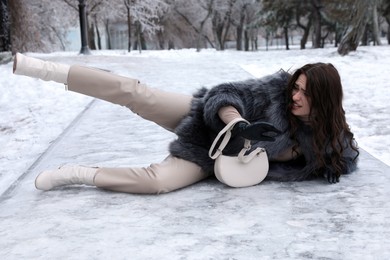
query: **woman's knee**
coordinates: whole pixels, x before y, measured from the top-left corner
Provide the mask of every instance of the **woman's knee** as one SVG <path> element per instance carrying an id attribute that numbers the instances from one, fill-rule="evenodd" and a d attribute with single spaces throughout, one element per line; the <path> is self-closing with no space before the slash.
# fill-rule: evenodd
<path id="1" fill-rule="evenodd" d="M 207 176 L 200 167 L 193 163 L 174 157 L 170 156 L 160 164 L 153 164 L 148 168 L 149 174 L 151 180 L 148 183 L 149 189 L 158 194 L 170 192 L 193 184 L 207 177 Z"/>
<path id="2" fill-rule="evenodd" d="M 149 193 L 156 194 L 162 194 L 167 193 L 182 187 L 177 187 L 174 185 L 175 183 L 174 179 L 170 175 L 160 171 L 160 172 L 153 173 L 153 177 L 149 179 L 150 180 L 145 183 L 144 182 L 145 188 L 145 189 L 149 191 Z"/>

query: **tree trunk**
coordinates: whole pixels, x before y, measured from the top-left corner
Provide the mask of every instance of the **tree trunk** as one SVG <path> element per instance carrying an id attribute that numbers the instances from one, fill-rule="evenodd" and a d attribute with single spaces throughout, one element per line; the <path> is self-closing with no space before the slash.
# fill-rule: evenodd
<path id="1" fill-rule="evenodd" d="M 268 51 L 270 38 L 270 33 L 268 29 L 266 29 L 266 51 Z"/>
<path id="2" fill-rule="evenodd" d="M 101 50 L 102 48 L 101 41 L 101 37 L 98 25 L 96 16 L 94 16 L 95 23 L 95 27 L 97 35 L 98 49 Z"/>
<path id="3" fill-rule="evenodd" d="M 321 46 L 321 16 L 320 9 L 321 7 L 317 0 L 312 0 L 312 11 L 314 24 L 313 39 L 313 48 L 320 48 Z"/>
<path id="4" fill-rule="evenodd" d="M 225 42 L 226 44 L 228 34 L 229 34 L 231 22 L 231 15 L 233 6 L 235 2 L 236 1 L 229 1 L 229 9 L 227 10 L 223 19 L 221 19 L 221 15 L 217 12 L 212 12 L 213 10 L 210 11 L 210 14 L 214 14 L 212 18 L 213 28 L 214 35 L 217 35 L 216 40 L 218 45 L 219 43 L 219 50 L 225 50 Z M 245 5 L 243 8 L 246 9 Z"/>
<path id="5" fill-rule="evenodd" d="M 374 45 L 381 45 L 379 27 L 379 22 L 377 8 L 378 1 L 376 0 L 372 0 L 374 1 L 370 1 L 372 9 L 372 23 L 373 27 L 372 29 L 373 35 Z"/>
<path id="6" fill-rule="evenodd" d="M 215 49 L 220 50 L 224 50 L 223 35 L 224 28 L 224 24 L 221 20 L 218 14 L 217 17 L 217 18 L 212 20 L 216 23 L 213 25 L 215 37 L 217 48 Z"/>
<path id="7" fill-rule="evenodd" d="M 302 24 L 300 20 L 302 8 L 301 10 L 301 5 L 298 5 L 295 12 L 296 14 L 296 23 L 300 29 L 301 28 L 303 30 L 303 34 L 302 37 L 300 41 L 300 49 L 305 49 L 306 44 L 310 33 L 310 31 L 312 24 L 312 15 L 309 15 L 306 25 Z"/>
<path id="8" fill-rule="evenodd" d="M 386 20 L 388 24 L 387 33 L 387 39 L 389 46 L 390 44 L 390 17 L 386 17 Z"/>
<path id="9" fill-rule="evenodd" d="M 343 34 L 343 33 L 340 26 L 339 27 L 338 23 L 336 23 L 335 36 L 335 43 L 334 47 L 338 47 L 338 46 L 341 41 Z"/>
<path id="10" fill-rule="evenodd" d="M 202 38 L 205 38 L 210 45 L 213 46 L 214 46 L 213 44 L 207 36 L 208 35 L 203 35 L 203 26 L 205 25 L 201 25 L 201 28 L 199 29 L 195 26 L 192 23 L 188 17 L 187 17 L 182 13 L 179 10 L 175 9 L 176 13 L 177 13 L 185 20 L 187 24 L 191 26 L 198 35 L 198 41 L 199 39 L 199 35 L 202 35 Z M 210 9 L 204 21 L 206 21 L 211 14 L 212 9 L 211 11 Z M 214 26 L 213 29 L 214 31 Z"/>
<path id="11" fill-rule="evenodd" d="M 173 41 L 172 40 L 168 40 L 168 50 L 175 49 L 175 46 Z"/>
<path id="12" fill-rule="evenodd" d="M 90 17 L 87 11 L 87 9 L 88 8 L 84 7 L 86 11 L 86 16 L 85 20 L 86 24 L 85 23 L 87 34 L 87 44 L 90 50 L 96 50 L 95 37 L 95 33 L 94 28 L 95 30 L 94 24 L 92 21 L 90 24 L 89 20 L 89 16 Z M 80 25 L 81 27 L 81 24 Z M 83 49 L 83 46 L 82 47 Z"/>
<path id="13" fill-rule="evenodd" d="M 361 43 L 362 46 L 368 46 L 369 44 L 369 29 L 367 25 L 366 25 L 362 36 Z"/>
<path id="14" fill-rule="evenodd" d="M 249 51 L 249 43 L 250 39 L 248 30 L 244 30 L 244 49 L 245 51 Z"/>
<path id="15" fill-rule="evenodd" d="M 338 48 L 338 53 L 343 56 L 348 54 L 351 51 L 355 51 L 357 48 L 363 35 L 364 31 L 366 25 L 368 20 L 368 16 L 366 13 L 366 11 L 370 2 L 366 2 L 365 0 L 356 0 L 356 9 L 352 11 L 352 19 L 351 23 L 348 27 L 342 39 Z"/>
<path id="16" fill-rule="evenodd" d="M 221 50 L 222 48 L 221 43 L 222 45 L 222 34 L 223 28 L 221 28 L 220 18 L 218 13 L 217 13 L 213 15 L 212 20 L 212 29 L 215 41 L 215 46 L 216 50 Z"/>
<path id="17" fill-rule="evenodd" d="M 88 31 L 88 40 L 89 44 L 88 44 L 91 50 L 96 50 L 95 37 L 95 30 L 94 32 L 95 27 L 93 22 L 89 25 L 91 26 L 87 25 Z"/>
<path id="18" fill-rule="evenodd" d="M 197 52 L 200 52 L 201 50 L 201 44 L 203 37 L 203 32 L 205 23 L 207 20 L 209 16 L 209 14 L 208 14 L 205 19 L 201 22 L 199 31 L 196 44 L 196 48 Z"/>
<path id="19" fill-rule="evenodd" d="M 131 52 L 132 43 L 131 34 L 131 18 L 130 7 L 126 5 L 127 11 L 127 19 L 128 35 L 128 52 Z"/>
<path id="20" fill-rule="evenodd" d="M 11 47 L 13 55 L 17 52 L 30 52 L 45 51 L 45 45 L 42 40 L 41 32 L 36 30 L 34 22 L 34 17 L 28 9 L 28 7 L 25 1 L 19 0 L 13 0 L 8 2 L 10 18 L 10 23 L 11 25 L 10 30 L 12 46 Z"/>
<path id="21" fill-rule="evenodd" d="M 142 50 L 147 50 L 146 40 L 144 34 L 145 33 L 141 30 L 140 34 L 140 38 L 141 46 Z M 142 29 L 142 24 L 141 27 Z"/>
<path id="22" fill-rule="evenodd" d="M 226 46 L 225 46 L 227 39 L 228 34 L 230 29 L 230 21 L 226 26 L 226 28 L 224 25 L 223 30 L 221 36 L 221 50 L 225 50 Z"/>
<path id="23" fill-rule="evenodd" d="M 246 7 L 244 6 L 241 11 L 240 14 L 240 18 L 239 23 L 236 29 L 237 35 L 236 50 L 242 50 L 242 39 L 244 28 L 245 15 L 245 11 Z M 245 33 L 247 33 L 246 31 Z"/>
<path id="24" fill-rule="evenodd" d="M 158 30 L 156 34 L 158 43 L 158 48 L 161 50 L 163 50 L 165 45 L 164 36 L 164 34 L 162 30 L 160 30 L 162 29 Z"/>
<path id="25" fill-rule="evenodd" d="M 310 16 L 309 18 L 308 23 L 306 26 L 300 26 L 304 31 L 304 32 L 301 39 L 300 43 L 300 47 L 301 49 L 305 49 L 305 46 L 307 42 L 310 32 L 312 20 Z"/>
<path id="26" fill-rule="evenodd" d="M 107 49 L 110 50 L 112 49 L 111 42 L 111 35 L 109 29 L 109 19 L 106 19 L 105 22 L 105 27 L 107 38 Z"/>
<path id="27" fill-rule="evenodd" d="M 1 0 L 0 3 L 0 52 L 12 51 L 11 50 L 10 27 L 9 14 L 7 0 Z"/>
<path id="28" fill-rule="evenodd" d="M 238 27 L 237 25 L 236 32 L 237 36 L 236 41 L 236 50 L 241 51 L 242 49 L 242 42 L 243 28 L 240 24 Z"/>
<path id="29" fill-rule="evenodd" d="M 133 49 L 136 50 L 138 49 L 139 53 L 143 52 L 141 51 L 147 49 L 146 45 L 146 41 L 144 35 L 142 31 L 142 27 L 141 23 L 137 21 L 135 24 L 136 28 L 136 33 L 135 31 L 136 37 L 136 41 L 135 41 Z"/>
<path id="30" fill-rule="evenodd" d="M 135 23 L 136 29 L 136 40 L 134 46 L 134 50 L 137 50 L 137 48 L 140 54 L 142 52 L 141 35 L 141 26 L 139 22 L 138 21 Z"/>
<path id="31" fill-rule="evenodd" d="M 286 26 L 282 29 L 284 29 L 284 34 L 285 40 L 286 50 L 289 50 L 289 39 L 288 32 L 288 28 Z"/>

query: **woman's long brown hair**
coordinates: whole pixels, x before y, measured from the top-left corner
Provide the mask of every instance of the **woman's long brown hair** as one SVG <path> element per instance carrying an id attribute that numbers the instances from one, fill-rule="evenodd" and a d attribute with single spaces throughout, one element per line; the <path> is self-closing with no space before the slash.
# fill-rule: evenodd
<path id="1" fill-rule="evenodd" d="M 324 169 L 326 165 L 331 164 L 332 168 L 336 171 L 336 175 L 339 177 L 345 168 L 345 162 L 342 158 L 343 151 L 347 148 L 346 145 L 348 145 L 359 154 L 353 135 L 346 121 L 345 112 L 342 105 L 343 93 L 342 86 L 339 74 L 335 67 L 331 64 L 319 63 L 308 64 L 295 71 L 288 84 L 287 91 L 288 104 L 290 119 L 291 133 L 291 139 L 296 140 L 296 133 L 299 126 L 299 119 L 291 113 L 291 108 L 293 103 L 292 96 L 294 85 L 299 76 L 303 73 L 307 78 L 306 91 L 311 108 L 309 116 L 310 125 L 313 129 L 312 144 L 315 155 L 317 173 L 321 173 Z M 299 143 L 292 149 L 296 152 Z M 326 158 L 325 154 L 330 154 L 330 158 Z"/>

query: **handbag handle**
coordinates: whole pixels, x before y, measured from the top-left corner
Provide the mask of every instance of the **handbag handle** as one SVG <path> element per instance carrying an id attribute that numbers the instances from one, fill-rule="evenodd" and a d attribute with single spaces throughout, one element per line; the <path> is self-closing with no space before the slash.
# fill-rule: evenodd
<path id="1" fill-rule="evenodd" d="M 253 158 L 257 156 L 261 153 L 267 151 L 263 148 L 261 148 L 259 147 L 252 151 L 250 154 L 246 155 L 245 154 L 248 149 L 250 149 L 250 147 L 248 148 L 244 147 L 240 152 L 238 155 L 238 158 L 241 162 L 246 163 L 250 162 Z"/>
<path id="2" fill-rule="evenodd" d="M 250 123 L 246 120 L 242 118 L 236 118 L 231 121 L 219 132 L 217 136 L 214 140 L 212 145 L 209 151 L 209 156 L 211 159 L 215 159 L 220 155 L 221 155 L 223 150 L 226 146 L 231 137 L 231 131 L 234 126 L 237 122 L 243 121 L 249 124 Z M 242 158 L 245 153 L 246 151 L 250 149 L 251 145 L 250 144 L 250 140 L 246 139 L 245 140 L 244 147 L 241 151 L 240 153 Z M 221 143 L 213 155 L 213 151 L 217 143 L 222 136 L 224 133 L 225 135 Z M 249 161 L 256 155 L 252 155 L 254 156 L 247 161 Z M 252 151 L 251 156 L 253 153 Z"/>

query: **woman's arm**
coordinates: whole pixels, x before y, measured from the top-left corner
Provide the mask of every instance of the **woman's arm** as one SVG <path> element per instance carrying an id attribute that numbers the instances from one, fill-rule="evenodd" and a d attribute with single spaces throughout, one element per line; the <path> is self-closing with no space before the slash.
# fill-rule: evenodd
<path id="1" fill-rule="evenodd" d="M 231 106 L 226 106 L 219 109 L 218 114 L 219 118 L 226 124 L 237 118 L 242 118 L 240 114 L 235 107 Z"/>

